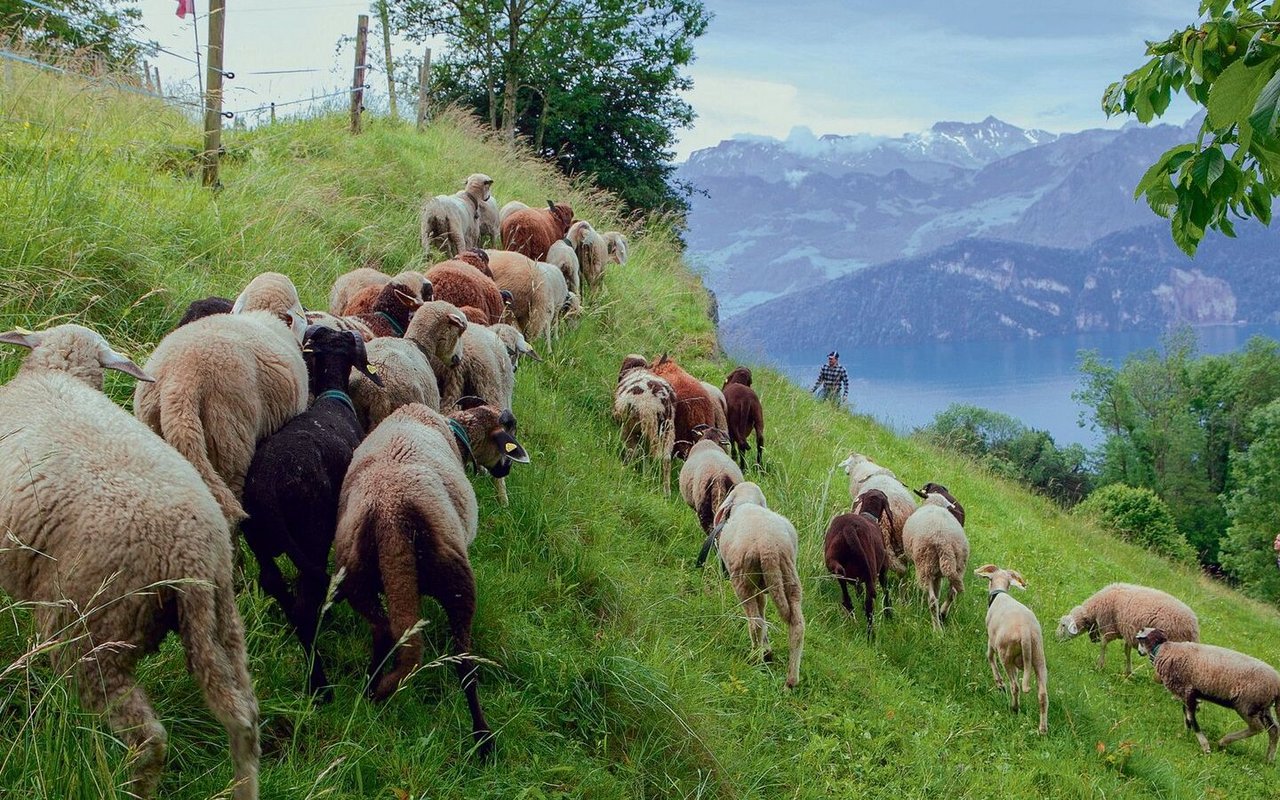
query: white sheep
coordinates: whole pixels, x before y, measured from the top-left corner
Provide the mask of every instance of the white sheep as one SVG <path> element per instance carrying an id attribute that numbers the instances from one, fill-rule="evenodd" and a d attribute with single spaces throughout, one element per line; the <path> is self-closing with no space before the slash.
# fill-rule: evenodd
<path id="1" fill-rule="evenodd" d="M 633 458 L 638 450 L 647 446 L 651 458 L 661 461 L 663 494 L 670 496 L 670 477 L 675 437 L 674 419 L 676 398 L 670 384 L 647 369 L 647 360 L 644 356 L 634 354 L 624 357 L 614 394 L 613 418 L 620 423 L 625 461 Z M 714 511 L 714 504 L 707 517 Z"/>
<path id="2" fill-rule="evenodd" d="M 598 289 L 608 260 L 607 244 L 597 231 L 586 220 L 579 220 L 572 224 L 565 238 L 574 245 L 580 267 L 580 285 L 584 288 Z"/>
<path id="3" fill-rule="evenodd" d="M 256 311 L 264 311 L 272 313 L 292 331 L 298 344 L 302 342 L 306 327 L 305 311 L 301 303 L 295 286 L 289 278 L 281 273 L 273 272 L 266 272 L 255 276 L 235 300 L 231 312 L 235 314 Z"/>
<path id="4" fill-rule="evenodd" d="M 273 433 L 306 408 L 308 399 L 307 371 L 298 342 L 270 311 L 252 311 L 209 316 L 176 329 L 161 341 L 146 364 L 146 371 L 155 378 L 155 383 L 138 383 L 134 395 L 134 415 L 168 442 L 195 466 L 233 525 L 245 516 L 239 501 L 244 480 L 258 441 Z"/>
<path id="5" fill-rule="evenodd" d="M 552 323 L 559 308 L 547 290 L 544 271 L 538 266 L 538 262 L 512 251 L 492 250 L 487 251 L 494 282 L 500 290 L 507 290 L 511 295 L 510 308 L 514 323 L 529 341 L 549 334 Z"/>
<path id="6" fill-rule="evenodd" d="M 565 239 L 555 241 L 548 250 L 545 261 L 557 267 L 564 279 L 569 291 L 580 292 L 580 263 L 576 252 L 571 242 Z"/>
<path id="7" fill-rule="evenodd" d="M 621 265 L 626 263 L 628 258 L 628 242 L 627 238 L 623 233 L 615 231 L 610 231 L 602 234 L 602 237 L 606 243 L 608 256 L 608 260 L 613 263 Z"/>
<path id="8" fill-rule="evenodd" d="M 136 664 L 173 629 L 180 633 L 190 669 L 212 713 L 227 729 L 235 768 L 234 799 L 249 800 L 258 797 L 258 709 L 247 667 L 244 633 L 233 595 L 231 538 L 221 510 L 190 462 L 102 394 L 103 369 L 115 369 L 145 381 L 150 377 L 107 344 L 97 333 L 77 325 L 63 325 L 41 332 L 14 331 L 0 335 L 0 341 L 33 349 L 15 377 L 0 389 L 0 527 L 0 589 L 18 601 L 35 603 L 35 621 L 43 638 L 67 637 L 54 651 L 61 668 L 74 669 L 82 706 L 107 715 L 107 723 L 135 754 L 128 792 L 143 799 L 155 796 L 168 738 L 135 674 Z M 59 764 L 45 765 L 56 774 Z"/>
<path id="9" fill-rule="evenodd" d="M 733 488 L 744 480 L 741 470 L 724 449 L 730 442 L 723 430 L 712 427 L 698 426 L 694 432 L 699 438 L 689 449 L 679 474 L 678 480 L 681 497 L 697 516 L 704 534 L 711 536 L 714 514 Z M 674 410 L 666 425 L 671 431 L 670 436 L 674 438 Z M 699 567 L 710 548 L 706 548 L 699 556 Z"/>
<path id="10" fill-rule="evenodd" d="M 728 431 L 727 402 L 721 389 L 713 384 L 705 381 L 700 382 L 712 400 L 714 417 L 714 427 L 722 431 Z"/>
<path id="11" fill-rule="evenodd" d="M 712 527 L 719 528 L 718 552 L 736 593 L 746 612 L 753 649 L 760 649 L 766 662 L 773 660 L 764 617 L 766 591 L 772 598 L 779 614 L 788 626 L 789 658 L 786 685 L 790 689 L 798 684 L 805 628 L 802 606 L 802 590 L 796 567 L 798 536 L 790 521 L 769 509 L 758 485 L 745 481 L 735 486 L 717 510 Z"/>
<path id="12" fill-rule="evenodd" d="M 1106 586 L 1074 608 L 1060 619 L 1057 629 L 1057 640 L 1064 641 L 1086 632 L 1094 642 L 1101 641 L 1101 649 L 1097 664 L 1098 669 L 1104 669 L 1107 644 L 1114 639 L 1124 640 L 1126 677 L 1132 673 L 1131 652 L 1137 643 L 1136 634 L 1145 627 L 1160 628 L 1170 641 L 1199 641 L 1198 618 L 1191 608 L 1170 594 L 1148 587 L 1123 583 L 1114 583 Z"/>
<path id="13" fill-rule="evenodd" d="M 551 323 L 544 332 L 544 340 L 549 350 L 553 335 L 558 334 L 559 324 L 569 310 L 571 293 L 562 273 L 554 265 L 544 262 L 538 262 L 537 266 L 542 271 L 545 300 L 553 310 Z"/>
<path id="14" fill-rule="evenodd" d="M 955 600 L 964 589 L 963 577 L 969 554 L 969 544 L 962 527 L 948 509 L 950 502 L 938 494 L 930 494 L 923 505 L 911 513 L 903 530 L 903 545 L 906 553 L 915 566 L 917 582 L 927 593 L 932 622 L 935 628 L 941 630 L 942 624 Z M 939 597 L 943 592 L 944 581 L 949 584 L 944 601 Z"/>
<path id="15" fill-rule="evenodd" d="M 878 474 L 883 474 L 896 479 L 896 475 L 890 470 L 877 464 L 868 457 L 862 454 L 854 452 L 837 466 L 845 471 L 849 478 L 849 489 L 851 497 L 855 499 L 863 492 L 862 484 L 871 477 Z"/>
<path id="16" fill-rule="evenodd" d="M 491 195 L 480 205 L 478 222 L 479 228 L 477 246 L 481 247 L 490 246 L 495 247 L 500 246 L 500 214 L 496 199 Z"/>
<path id="17" fill-rule="evenodd" d="M 421 242 L 424 252 L 430 252 L 433 245 L 452 259 L 464 250 L 478 245 L 480 234 L 480 220 L 481 208 L 489 198 L 493 180 L 486 175 L 477 173 L 468 177 L 463 190 L 453 195 L 438 195 L 425 202 L 420 212 Z"/>
<path id="18" fill-rule="evenodd" d="M 1036 676 L 1040 717 L 1038 730 L 1041 735 L 1047 733 L 1047 713 L 1048 709 L 1047 676 L 1042 629 L 1034 613 L 1009 593 L 1010 586 L 1025 590 L 1026 582 L 1018 571 L 1002 569 L 994 564 L 987 564 L 975 570 L 974 574 L 988 581 L 988 610 L 986 616 L 988 640 L 987 657 L 997 688 L 1004 689 L 1004 682 L 1000 673 L 1000 664 L 1007 675 L 1012 709 L 1015 713 L 1019 711 L 1019 691 L 1029 694 L 1032 671 Z M 1021 686 L 1019 686 L 1019 671 L 1021 671 Z"/>
<path id="19" fill-rule="evenodd" d="M 368 362 L 376 369 L 383 386 L 379 387 L 357 370 L 352 369 L 349 382 L 349 393 L 364 431 L 371 431 L 384 419 L 401 406 L 411 403 L 420 403 L 439 411 L 440 397 L 437 380 L 429 362 L 415 342 L 395 337 L 378 337 L 368 342 L 366 348 Z"/>
<path id="20" fill-rule="evenodd" d="M 1199 727 L 1196 714 L 1199 701 L 1204 700 L 1236 711 L 1247 724 L 1246 728 L 1223 736 L 1218 742 L 1220 749 L 1233 742 L 1252 737 L 1265 729 L 1269 737 L 1267 762 L 1274 761 L 1280 734 L 1275 712 L 1280 712 L 1280 673 L 1263 661 L 1227 648 L 1182 641 L 1170 641 L 1163 631 L 1154 627 L 1145 627 L 1134 636 L 1140 655 L 1149 656 L 1158 678 L 1172 694 L 1184 703 L 1184 719 L 1187 727 L 1194 732 L 1204 753 L 1210 753 L 1209 742 Z"/>

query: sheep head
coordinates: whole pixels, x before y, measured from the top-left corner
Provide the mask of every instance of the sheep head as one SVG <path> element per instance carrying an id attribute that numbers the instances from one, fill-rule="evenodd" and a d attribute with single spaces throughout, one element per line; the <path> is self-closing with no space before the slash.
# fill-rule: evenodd
<path id="1" fill-rule="evenodd" d="M 1085 611 L 1083 606 L 1076 606 L 1072 611 L 1060 619 L 1057 627 L 1056 636 L 1059 641 L 1066 641 L 1089 630 L 1092 639 L 1094 634 L 1091 622 L 1086 619 Z"/>
<path id="2" fill-rule="evenodd" d="M 1140 655 L 1145 657 L 1150 655 L 1156 648 L 1168 641 L 1168 637 L 1165 632 L 1157 628 L 1151 627 L 1145 627 L 1135 635 L 1135 639 L 1136 647 Z"/>
<path id="3" fill-rule="evenodd" d="M 558 238 L 563 238 L 568 232 L 573 223 L 573 210 L 568 204 L 557 203 L 548 199 L 548 208 L 551 216 L 558 226 Z"/>
<path id="4" fill-rule="evenodd" d="M 19 328 L 0 334 L 0 342 L 31 349 L 32 353 L 24 360 L 21 371 L 59 371 L 64 372 L 98 390 L 103 389 L 103 371 L 108 369 L 118 371 L 145 382 L 155 382 L 153 378 L 125 356 L 113 350 L 103 337 L 90 329 L 76 324 L 63 324 L 38 333 Z"/>
<path id="5" fill-rule="evenodd" d="M 858 464 L 870 461 L 869 457 L 853 451 L 847 458 L 838 464 L 838 467 L 842 468 L 846 474 L 851 474 L 853 470 Z"/>
<path id="6" fill-rule="evenodd" d="M 864 513 L 869 514 L 876 519 L 887 542 L 894 526 L 894 520 L 888 497 L 883 491 L 876 489 L 864 491 L 859 495 L 853 508 L 853 513 Z"/>
<path id="7" fill-rule="evenodd" d="M 624 357 L 619 372 L 619 381 L 628 372 L 633 369 L 647 367 L 647 359 L 642 355 L 633 353 Z"/>
<path id="8" fill-rule="evenodd" d="M 693 444 L 703 441 L 711 441 L 717 444 L 723 448 L 729 446 L 731 442 L 727 432 L 706 424 L 699 424 L 690 429 L 695 438 Z"/>
<path id="9" fill-rule="evenodd" d="M 421 305 L 415 312 L 406 329 L 404 338 L 414 342 L 425 355 L 448 367 L 455 367 L 461 362 L 462 344 L 461 336 L 467 326 L 467 319 L 460 309 L 445 301 L 431 301 Z"/>
<path id="10" fill-rule="evenodd" d="M 464 186 L 464 191 L 469 194 L 478 199 L 479 202 L 485 202 L 489 200 L 491 196 L 491 188 L 493 183 L 493 179 L 487 175 L 480 173 L 474 173 L 467 177 Z"/>
<path id="11" fill-rule="evenodd" d="M 495 478 L 502 478 L 509 474 L 513 463 L 530 463 L 530 457 L 515 437 L 517 422 L 510 410 L 501 410 L 475 397 L 469 396 L 459 399 L 460 410 L 450 415 L 467 433 L 472 456 L 477 464 L 483 467 Z"/>
<path id="12" fill-rule="evenodd" d="M 311 394 L 318 395 L 327 389 L 344 387 L 346 378 L 353 369 L 363 374 L 379 388 L 383 385 L 375 367 L 369 363 L 364 340 L 357 332 L 336 330 L 320 325 L 311 325 L 305 332 L 302 351 L 308 374 Z M 341 379 L 337 387 L 333 385 L 335 376 Z"/>
<path id="13" fill-rule="evenodd" d="M 713 521 L 713 529 L 719 527 L 728 521 L 733 511 L 737 506 L 753 504 L 764 508 L 768 508 L 763 492 L 756 483 L 745 481 L 738 484 L 730 491 L 716 511 Z"/>
<path id="14" fill-rule="evenodd" d="M 987 564 L 974 570 L 975 575 L 988 580 L 990 590 L 1007 590 L 1011 586 L 1021 589 L 1026 589 L 1025 579 L 1015 570 L 1003 569 L 993 564 Z"/>
<path id="15" fill-rule="evenodd" d="M 732 383 L 738 383 L 748 387 L 752 386 L 752 374 L 749 368 L 740 366 L 731 371 L 728 375 L 723 385 L 727 386 Z"/>

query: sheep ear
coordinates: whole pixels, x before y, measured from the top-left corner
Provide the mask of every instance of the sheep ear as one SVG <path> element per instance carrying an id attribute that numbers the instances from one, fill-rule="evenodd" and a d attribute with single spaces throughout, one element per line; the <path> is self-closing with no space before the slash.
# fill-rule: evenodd
<path id="1" fill-rule="evenodd" d="M 19 346 L 32 349 L 38 346 L 42 335 L 19 327 L 11 331 L 0 334 L 0 342 Z"/>
<path id="2" fill-rule="evenodd" d="M 914 489 L 913 487 L 913 492 L 918 496 L 923 499 L 927 499 L 928 493 L 921 489 Z"/>
<path id="3" fill-rule="evenodd" d="M 1027 588 L 1026 580 L 1020 574 L 1020 573 L 1014 570 L 1010 570 L 1011 580 L 1012 585 L 1024 590 Z"/>
<path id="4" fill-rule="evenodd" d="M 456 327 L 461 331 L 465 331 L 467 326 L 466 318 L 460 314 L 449 313 L 447 317 L 448 323 Z"/>
<path id="5" fill-rule="evenodd" d="M 988 578 L 993 574 L 998 571 L 999 568 L 993 564 L 986 564 L 974 570 L 975 575 Z"/>
<path id="6" fill-rule="evenodd" d="M 543 360 L 541 357 L 531 346 L 526 345 L 526 349 L 521 352 L 539 363 Z"/>
<path id="7" fill-rule="evenodd" d="M 547 203 L 548 207 L 551 211 L 555 211 L 555 202 L 552 200 L 548 200 Z"/>
<path id="8" fill-rule="evenodd" d="M 233 304 L 232 309 L 230 313 L 235 314 L 242 312 L 245 304 L 245 293 L 241 292 L 237 297 Z"/>
<path id="9" fill-rule="evenodd" d="M 154 382 L 155 378 L 149 375 L 128 358 L 108 347 L 104 347 L 104 352 L 100 357 L 100 363 L 104 368 L 118 371 L 145 382 Z"/>

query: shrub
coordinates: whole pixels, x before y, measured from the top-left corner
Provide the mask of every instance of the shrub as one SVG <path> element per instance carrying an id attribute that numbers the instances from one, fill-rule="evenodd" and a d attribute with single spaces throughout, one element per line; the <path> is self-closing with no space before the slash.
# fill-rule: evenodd
<path id="1" fill-rule="evenodd" d="M 1074 513 L 1093 520 L 1105 529 L 1125 540 L 1136 543 L 1176 561 L 1190 564 L 1196 562 L 1196 553 L 1179 530 L 1167 505 L 1156 493 L 1150 490 L 1117 483 L 1098 488 L 1077 506 Z"/>

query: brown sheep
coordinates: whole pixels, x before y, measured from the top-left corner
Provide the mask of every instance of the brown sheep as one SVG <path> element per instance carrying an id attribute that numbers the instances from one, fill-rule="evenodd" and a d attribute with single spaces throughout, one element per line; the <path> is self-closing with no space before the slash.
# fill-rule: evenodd
<path id="1" fill-rule="evenodd" d="M 712 399 L 708 395 L 702 383 L 684 370 L 665 353 L 649 367 L 650 371 L 667 381 L 676 392 L 676 440 L 692 443 L 698 439 L 694 434 L 694 428 L 699 425 L 714 427 L 715 421 L 715 413 Z"/>
<path id="2" fill-rule="evenodd" d="M 928 495 L 932 493 L 940 494 L 952 504 L 947 508 L 962 526 L 965 524 L 965 512 L 963 507 L 947 489 L 944 485 L 931 482 L 926 484 L 920 489 L 913 489 L 914 493 L 923 499 L 927 499 Z"/>
<path id="3" fill-rule="evenodd" d="M 748 437 L 753 430 L 756 438 L 756 466 L 761 469 L 764 443 L 764 416 L 759 398 L 751 387 L 752 377 L 750 370 L 745 367 L 738 367 L 729 374 L 723 386 L 723 392 L 727 407 L 727 428 L 734 457 L 741 468 L 745 468 L 745 454 L 749 449 Z"/>
<path id="4" fill-rule="evenodd" d="M 877 581 L 884 594 L 884 611 L 886 618 L 892 615 L 891 599 L 888 591 L 887 576 L 889 569 L 888 552 L 885 546 L 882 530 L 885 525 L 892 526 L 892 518 L 887 497 L 876 489 L 863 496 L 869 501 L 876 501 L 881 514 L 889 515 L 887 520 L 867 510 L 839 515 L 833 518 L 826 532 L 824 542 L 824 556 L 827 569 L 836 576 L 841 589 L 843 606 L 852 615 L 853 609 L 848 586 L 852 582 L 862 582 L 864 593 L 864 611 L 868 641 L 874 639 L 874 604 Z"/>
<path id="5" fill-rule="evenodd" d="M 354 318 L 368 327 L 375 337 L 403 337 L 405 330 L 417 309 L 422 305 L 422 301 L 407 287 L 393 281 L 380 288 L 375 302 L 369 312 L 355 315 Z"/>
<path id="6" fill-rule="evenodd" d="M 459 308 L 467 319 L 469 323 L 483 325 L 489 325 L 489 315 L 485 312 L 473 306 L 463 306 Z"/>
<path id="7" fill-rule="evenodd" d="M 432 286 L 422 273 L 414 271 L 406 271 L 392 278 L 367 285 L 350 295 L 350 299 L 346 300 L 339 316 L 352 316 L 372 312 L 380 292 L 387 283 L 394 282 L 409 288 L 410 292 L 418 296 L 424 303 L 433 299 Z"/>
<path id="8" fill-rule="evenodd" d="M 488 278 L 493 279 L 494 275 L 490 266 L 490 255 L 486 250 L 479 248 L 469 248 L 458 255 L 454 260 L 469 264 L 477 269 Z"/>
<path id="9" fill-rule="evenodd" d="M 527 209 L 516 211 L 508 216 L 502 223 L 502 240 L 506 249 L 518 252 L 536 261 L 545 261 L 548 250 L 555 241 L 565 238 L 573 221 L 573 211 L 570 205 L 548 201 L 548 209 Z"/>
<path id="10" fill-rule="evenodd" d="M 434 299 L 448 302 L 458 307 L 471 306 L 483 311 L 489 319 L 483 324 L 493 324 L 501 321 L 505 308 L 505 303 L 500 290 L 493 280 L 480 273 L 473 264 L 455 259 L 436 264 L 426 273 L 433 286 Z"/>

